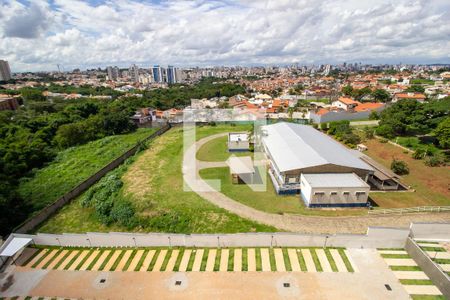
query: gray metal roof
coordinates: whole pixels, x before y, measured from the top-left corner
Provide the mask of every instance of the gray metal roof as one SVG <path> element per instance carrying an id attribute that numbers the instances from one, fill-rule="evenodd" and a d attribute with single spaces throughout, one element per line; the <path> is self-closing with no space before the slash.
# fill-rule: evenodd
<path id="1" fill-rule="evenodd" d="M 373 171 L 372 167 L 355 156 L 344 146 L 325 134 L 315 129 L 311 126 L 282 122 L 276 124 L 263 126 L 262 129 L 264 132 L 262 139 L 278 169 L 282 172 L 292 170 L 300 169 L 329 164 Z"/>
<path id="2" fill-rule="evenodd" d="M 360 178 L 360 177 L 353 173 L 329 173 L 325 174 L 301 174 L 310 185 L 311 187 L 320 188 L 326 187 L 329 188 L 369 188 L 370 186 Z"/>

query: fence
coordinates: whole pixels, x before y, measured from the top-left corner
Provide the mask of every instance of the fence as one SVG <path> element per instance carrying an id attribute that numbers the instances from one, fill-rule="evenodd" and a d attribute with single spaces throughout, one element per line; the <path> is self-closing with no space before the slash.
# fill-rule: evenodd
<path id="1" fill-rule="evenodd" d="M 446 297 L 450 297 L 450 277 L 444 273 L 444 271 L 435 263 L 433 261 L 411 238 L 407 238 L 405 249 L 408 253 L 432 281 Z"/>
<path id="2" fill-rule="evenodd" d="M 288 247 L 326 247 L 369 248 L 393 248 L 404 247 L 406 239 L 409 234 L 409 229 L 385 228 L 377 228 L 373 227 L 368 229 L 366 234 L 313 235 L 307 234 L 281 232 L 273 233 L 248 233 L 226 234 L 177 234 L 155 233 L 96 233 L 74 234 L 51 234 L 39 233 L 35 235 L 21 234 L 14 233 L 10 236 L 21 237 L 28 237 L 33 239 L 34 243 L 42 245 L 61 246 L 98 247 L 273 247 L 277 246 Z"/>
<path id="3" fill-rule="evenodd" d="M 65 194 L 54 202 L 45 207 L 36 214 L 31 217 L 14 229 L 14 232 L 21 233 L 25 233 L 30 231 L 43 222 L 59 209 L 86 190 L 94 184 L 110 171 L 114 169 L 124 162 L 128 158 L 136 153 L 141 145 L 147 141 L 152 139 L 164 133 L 172 127 L 170 125 L 166 125 L 139 142 L 120 156 L 112 161 L 107 165 Z"/>
<path id="4" fill-rule="evenodd" d="M 450 211 L 450 206 L 421 206 L 419 207 L 402 208 L 392 209 L 380 209 L 370 210 L 369 209 L 368 214 L 373 214 L 377 215 L 382 214 L 402 214 L 407 213 L 428 212 L 443 212 Z"/>

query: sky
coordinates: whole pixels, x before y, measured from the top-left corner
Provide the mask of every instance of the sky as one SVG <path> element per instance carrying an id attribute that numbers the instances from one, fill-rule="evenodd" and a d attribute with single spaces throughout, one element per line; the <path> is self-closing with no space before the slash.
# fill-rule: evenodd
<path id="1" fill-rule="evenodd" d="M 94 0 L 89 1 L 67 0 L 0 0 L 0 59 L 8 60 L 13 72 L 56 70 L 59 63 L 65 70 L 113 65 L 126 67 L 134 63 L 142 67 L 148 67 L 155 64 L 185 67 L 191 66 L 301 64 L 335 64 L 344 62 L 381 63 L 450 63 L 450 0 L 230 0 L 194 1 Z"/>

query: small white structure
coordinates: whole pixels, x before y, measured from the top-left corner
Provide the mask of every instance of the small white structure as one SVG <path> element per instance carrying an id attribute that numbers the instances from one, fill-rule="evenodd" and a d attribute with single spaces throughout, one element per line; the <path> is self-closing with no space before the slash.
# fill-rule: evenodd
<path id="1" fill-rule="evenodd" d="M 228 136 L 228 151 L 232 152 L 233 151 L 248 151 L 249 149 L 249 134 L 245 133 L 229 133 Z"/>
<path id="2" fill-rule="evenodd" d="M 301 174 L 301 196 L 306 206 L 311 207 L 360 207 L 367 206 L 367 203 L 370 187 L 367 183 L 354 173 L 328 173 L 324 174 Z"/>
<path id="3" fill-rule="evenodd" d="M 358 144 L 357 146 L 357 150 L 361 152 L 366 151 L 368 149 L 367 146 L 366 146 L 363 144 Z"/>
<path id="4" fill-rule="evenodd" d="M 248 183 L 253 183 L 253 178 L 255 171 L 252 161 L 251 157 L 247 156 L 241 157 L 231 156 L 227 162 L 229 166 L 232 179 L 232 183 L 236 184 L 245 183 L 250 184 Z"/>

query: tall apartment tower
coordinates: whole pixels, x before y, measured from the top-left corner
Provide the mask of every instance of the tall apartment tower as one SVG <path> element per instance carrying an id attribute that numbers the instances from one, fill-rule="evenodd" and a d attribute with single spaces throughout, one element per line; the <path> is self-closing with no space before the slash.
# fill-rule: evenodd
<path id="1" fill-rule="evenodd" d="M 111 67 L 113 66 L 108 66 L 107 69 L 107 75 L 109 80 L 113 81 L 117 81 L 119 77 L 119 68 L 117 66 Z"/>
<path id="2" fill-rule="evenodd" d="M 153 82 L 157 83 L 161 83 L 164 82 L 164 76 L 162 68 L 158 65 L 154 65 L 152 69 L 152 76 Z"/>
<path id="3" fill-rule="evenodd" d="M 7 81 L 11 79 L 11 72 L 8 61 L 2 60 L 0 60 L 0 81 Z"/>
<path id="4" fill-rule="evenodd" d="M 179 79 L 177 77 L 177 68 L 174 67 L 169 65 L 167 69 L 167 83 L 172 84 L 179 82 Z"/>
<path id="5" fill-rule="evenodd" d="M 133 64 L 129 69 L 129 73 L 131 80 L 131 81 L 135 82 L 139 82 L 139 67 L 137 65 Z"/>

